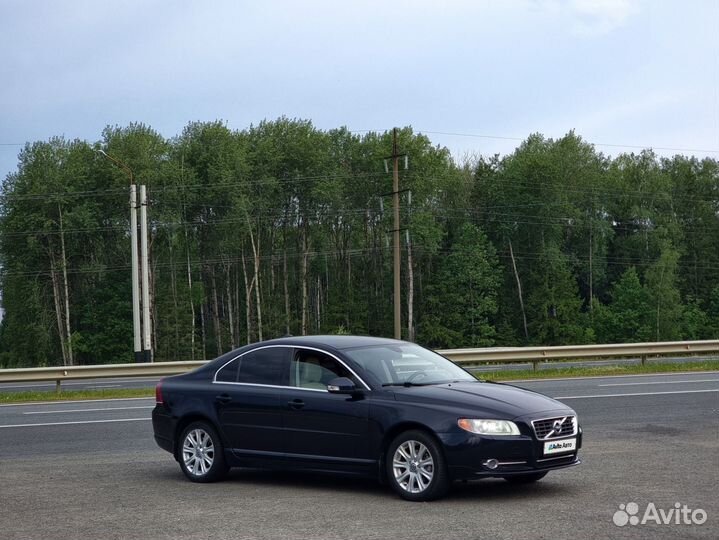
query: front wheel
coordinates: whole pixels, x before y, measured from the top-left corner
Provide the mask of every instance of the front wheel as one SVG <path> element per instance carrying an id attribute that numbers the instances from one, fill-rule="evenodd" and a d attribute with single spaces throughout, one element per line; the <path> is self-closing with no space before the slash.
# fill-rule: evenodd
<path id="1" fill-rule="evenodd" d="M 394 490 L 404 499 L 412 501 L 425 501 L 439 498 L 447 492 L 450 483 L 443 454 L 439 445 L 433 437 L 423 431 L 413 430 L 402 433 L 396 437 L 388 447 L 386 458 L 387 477 Z"/>
<path id="2" fill-rule="evenodd" d="M 217 433 L 212 426 L 205 422 L 199 421 L 190 424 L 184 429 L 179 439 L 180 447 L 178 451 L 180 466 L 186 477 L 193 482 L 207 483 L 216 481 L 224 477 L 228 469 L 225 462 L 222 444 Z"/>
<path id="3" fill-rule="evenodd" d="M 549 473 L 545 471 L 546 472 L 524 474 L 508 476 L 502 477 L 507 481 L 514 484 L 527 484 L 536 482 L 540 480 L 545 477 Z"/>

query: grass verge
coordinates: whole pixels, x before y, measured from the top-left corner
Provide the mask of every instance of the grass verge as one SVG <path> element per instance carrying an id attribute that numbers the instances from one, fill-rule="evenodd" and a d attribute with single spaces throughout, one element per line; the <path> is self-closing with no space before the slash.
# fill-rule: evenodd
<path id="1" fill-rule="evenodd" d="M 40 401 L 44 402 L 49 401 L 57 401 L 80 400 L 103 399 L 131 398 L 138 397 L 154 397 L 154 388 L 134 388 L 132 389 L 104 389 L 82 390 L 69 390 L 58 393 L 51 391 L 2 392 L 0 392 L 0 404 L 31 402 Z"/>
<path id="2" fill-rule="evenodd" d="M 479 372 L 475 371 L 475 376 L 484 379 L 500 381 L 507 381 L 523 379 L 540 379 L 597 376 L 646 374 L 657 374 L 677 372 L 710 371 L 719 370 L 719 360 L 707 360 L 689 363 L 652 363 L 644 365 L 626 365 L 583 367 L 572 367 L 529 370 Z"/>

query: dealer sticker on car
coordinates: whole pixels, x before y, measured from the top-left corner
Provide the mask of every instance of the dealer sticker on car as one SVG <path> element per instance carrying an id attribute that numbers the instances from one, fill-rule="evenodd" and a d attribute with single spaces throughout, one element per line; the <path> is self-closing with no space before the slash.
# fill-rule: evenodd
<path id="1" fill-rule="evenodd" d="M 548 442 L 544 443 L 544 455 L 566 452 L 574 451 L 576 447 L 576 438 L 571 438 L 573 439 L 568 439 Z"/>

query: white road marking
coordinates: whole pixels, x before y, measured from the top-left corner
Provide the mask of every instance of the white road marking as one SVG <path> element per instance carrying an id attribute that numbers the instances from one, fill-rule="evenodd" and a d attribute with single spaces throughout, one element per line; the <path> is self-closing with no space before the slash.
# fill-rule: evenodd
<path id="1" fill-rule="evenodd" d="M 651 396 L 655 395 L 678 394 L 704 393 L 719 392 L 719 389 L 712 389 L 708 390 L 698 390 L 676 391 L 655 392 L 639 393 L 608 394 L 600 395 L 589 395 L 567 396 L 559 396 L 552 398 L 557 400 L 568 399 L 600 398 L 626 397 L 633 396 Z"/>
<path id="2" fill-rule="evenodd" d="M 639 385 L 645 385 L 668 384 L 697 383 L 719 382 L 719 379 L 699 379 L 697 380 L 668 381 L 635 382 L 627 383 L 622 383 L 600 384 L 597 386 L 602 387 L 628 386 Z"/>
<path id="3" fill-rule="evenodd" d="M 14 407 L 27 406 L 46 405 L 69 404 L 79 403 L 102 402 L 124 401 L 137 400 L 145 400 L 150 401 L 155 399 L 154 397 L 148 396 L 146 397 L 122 398 L 94 399 L 82 400 L 58 400 L 41 402 L 24 402 L 0 404 L 0 407 Z"/>
<path id="4" fill-rule="evenodd" d="M 22 412 L 26 415 L 41 414 L 73 413 L 82 412 L 113 411 L 118 410 L 143 409 L 151 409 L 155 407 L 149 406 L 134 406 L 132 407 L 117 407 L 101 408 L 79 409 L 63 410 L 41 411 L 36 411 Z"/>
<path id="5" fill-rule="evenodd" d="M 78 421 L 59 422 L 47 423 L 21 424 L 0 425 L 0 429 L 9 428 L 29 427 L 52 426 L 86 424 L 107 423 L 141 421 L 148 421 L 152 418 L 130 418 L 128 419 L 118 419 L 100 420 Z"/>
<path id="6" fill-rule="evenodd" d="M 112 388 L 116 388 L 121 386 L 118 384 L 116 385 L 99 385 L 87 386 L 86 389 L 93 389 Z"/>
<path id="7" fill-rule="evenodd" d="M 55 387 L 55 382 L 54 381 L 50 383 L 34 384 L 10 385 L 0 384 L 0 390 L 7 389 L 37 388 L 46 387 Z M 121 383 L 126 382 L 157 382 L 159 378 L 143 378 L 117 379 L 110 378 L 108 379 L 103 379 L 102 382 L 117 382 Z M 93 381 L 97 381 L 97 379 L 88 379 L 84 381 L 70 381 L 66 382 L 61 379 L 61 386 L 72 386 L 93 384 Z"/>
<path id="8" fill-rule="evenodd" d="M 671 372 L 663 373 L 632 374 L 618 375 L 599 375 L 568 377 L 542 378 L 520 379 L 504 379 L 498 378 L 497 381 L 510 384 L 517 383 L 526 383 L 549 382 L 563 381 L 599 379 L 633 378 L 636 377 L 659 377 L 666 376 L 689 375 L 705 375 L 710 374 L 714 375 L 718 373 L 716 370 L 710 370 L 706 371 Z"/>

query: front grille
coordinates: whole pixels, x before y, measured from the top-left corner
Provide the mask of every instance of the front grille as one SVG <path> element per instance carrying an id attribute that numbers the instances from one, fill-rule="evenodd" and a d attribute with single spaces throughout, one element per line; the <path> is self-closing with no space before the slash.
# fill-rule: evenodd
<path id="1" fill-rule="evenodd" d="M 565 417 L 557 417 L 532 421 L 533 428 L 537 437 L 542 440 L 553 439 L 574 435 L 577 433 L 576 416 L 567 416 Z"/>

